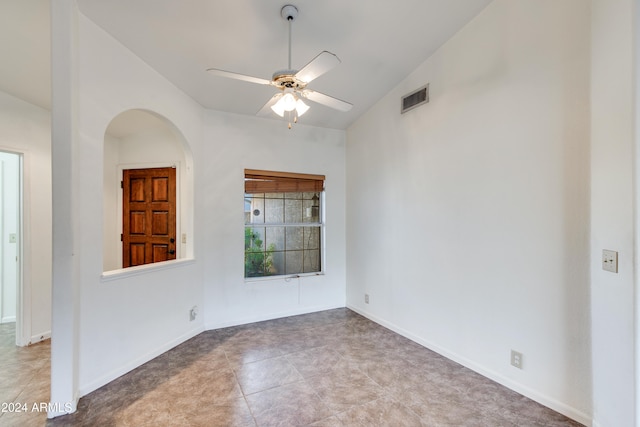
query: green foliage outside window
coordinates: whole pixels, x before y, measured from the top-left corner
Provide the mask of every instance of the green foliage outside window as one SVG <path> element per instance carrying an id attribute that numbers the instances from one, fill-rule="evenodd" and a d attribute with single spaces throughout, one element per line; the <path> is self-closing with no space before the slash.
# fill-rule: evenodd
<path id="1" fill-rule="evenodd" d="M 259 277 L 274 274 L 273 269 L 273 253 L 275 249 L 275 244 L 271 243 L 265 251 L 262 247 L 264 243 L 259 233 L 249 228 L 245 228 L 245 277 Z"/>

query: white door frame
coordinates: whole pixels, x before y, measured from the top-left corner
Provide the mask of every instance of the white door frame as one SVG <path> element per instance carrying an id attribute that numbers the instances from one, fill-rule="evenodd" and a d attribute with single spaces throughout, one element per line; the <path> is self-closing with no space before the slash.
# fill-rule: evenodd
<path id="1" fill-rule="evenodd" d="M 22 150 L 0 146 L 0 151 L 10 154 L 15 154 L 18 158 L 18 202 L 17 251 L 16 304 L 16 326 L 15 335 L 16 345 L 21 346 L 29 345 L 31 338 L 30 334 L 31 328 L 30 320 L 31 318 L 31 291 L 29 271 L 30 260 L 27 251 L 25 251 L 25 242 L 30 242 L 30 231 L 29 222 L 25 220 L 29 213 L 29 205 L 28 182 L 28 153 Z"/>

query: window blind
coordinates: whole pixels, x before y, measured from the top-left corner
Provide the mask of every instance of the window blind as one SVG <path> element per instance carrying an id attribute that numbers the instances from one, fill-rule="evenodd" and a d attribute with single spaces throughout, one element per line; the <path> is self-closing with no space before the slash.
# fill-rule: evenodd
<path id="1" fill-rule="evenodd" d="M 268 193 L 303 192 L 322 192 L 324 188 L 325 175 L 318 175 L 306 174 L 245 169 L 245 194 Z"/>

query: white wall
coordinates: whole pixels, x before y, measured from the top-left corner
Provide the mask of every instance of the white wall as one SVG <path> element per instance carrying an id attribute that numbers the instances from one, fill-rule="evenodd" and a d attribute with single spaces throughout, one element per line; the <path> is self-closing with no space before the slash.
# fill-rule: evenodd
<path id="1" fill-rule="evenodd" d="M 205 142 L 204 155 L 206 164 L 201 184 L 204 196 L 202 213 L 206 231 L 204 235 L 206 327 L 212 328 L 344 306 L 345 298 L 345 132 L 306 126 L 299 124 L 288 130 L 286 122 L 261 119 L 212 111 L 208 111 L 205 117 Z M 325 194 L 326 229 L 324 266 L 325 274 L 292 280 L 274 279 L 244 282 L 244 168 L 326 175 Z"/>
<path id="2" fill-rule="evenodd" d="M 122 179 L 118 172 L 118 167 L 120 155 L 119 151 L 120 147 L 120 139 L 106 133 L 104 139 L 104 159 L 103 182 L 103 270 L 106 271 L 120 269 L 122 265 L 122 247 L 120 238 L 121 226 L 118 219 L 122 216 L 118 211 L 118 201 L 120 189 L 119 183 Z"/>
<path id="3" fill-rule="evenodd" d="M 20 209 L 19 204 L 20 158 L 12 153 L 0 152 L 0 197 L 0 237 L 1 255 L 0 282 L 0 323 L 16 322 L 16 308 L 18 284 L 18 239 L 20 235 L 19 222 Z M 11 235 L 15 235 L 15 240 L 11 241 Z"/>
<path id="4" fill-rule="evenodd" d="M 52 239 L 51 220 L 51 129 L 49 112 L 0 91 L 0 150 L 23 154 L 24 170 L 24 237 L 23 242 L 24 257 L 23 296 L 27 305 L 22 327 L 21 343 L 37 342 L 43 337 L 48 337 L 51 329 L 51 260 L 52 256 L 51 243 Z"/>
<path id="5" fill-rule="evenodd" d="M 75 0 L 60 0 L 51 3 L 51 105 L 51 118 L 52 214 L 52 331 L 51 354 L 51 402 L 63 409 L 48 410 L 48 416 L 55 416 L 67 411 L 74 411 L 78 400 L 79 333 L 81 283 L 79 279 L 78 241 L 80 237 L 80 227 L 76 225 L 78 190 L 81 176 L 77 173 L 80 167 L 73 162 L 78 159 L 79 136 L 78 121 L 78 22 Z"/>
<path id="6" fill-rule="evenodd" d="M 78 390 L 80 395 L 84 395 L 203 330 L 203 317 L 189 322 L 189 311 L 194 304 L 202 307 L 202 260 L 192 260 L 202 243 L 195 241 L 188 255 L 190 261 L 179 261 L 130 269 L 125 272 L 103 276 L 103 229 L 104 149 L 105 131 L 113 118 L 130 109 L 150 110 L 170 121 L 181 134 L 185 143 L 186 180 L 189 192 L 183 195 L 189 204 L 193 204 L 194 160 L 202 158 L 202 108 L 81 14 L 79 18 L 78 47 L 78 126 L 79 142 L 73 172 L 80 177 L 75 194 L 77 235 L 74 262 L 77 269 L 80 293 Z M 194 230 L 193 211 L 185 220 L 189 234 Z"/>
<path id="7" fill-rule="evenodd" d="M 347 130 L 347 305 L 366 315 L 463 364 L 586 424 L 591 419 L 589 315 L 589 4 L 581 0 L 496 0 Z M 431 103 L 400 116 L 401 96 L 430 82 Z M 510 366 L 510 349 L 524 353 L 523 370 Z M 370 294 L 370 304 L 364 304 L 364 293 Z"/>
<path id="8" fill-rule="evenodd" d="M 638 43 L 633 27 L 634 0 L 592 0 L 591 68 L 592 72 L 591 93 L 591 295 L 592 319 L 593 407 L 594 426 L 637 426 L 634 383 L 634 356 L 637 333 L 634 329 L 634 199 L 638 197 L 638 188 L 634 188 L 634 71 L 634 41 Z M 619 254 L 619 272 L 616 274 L 601 270 L 602 249 L 616 250 Z"/>

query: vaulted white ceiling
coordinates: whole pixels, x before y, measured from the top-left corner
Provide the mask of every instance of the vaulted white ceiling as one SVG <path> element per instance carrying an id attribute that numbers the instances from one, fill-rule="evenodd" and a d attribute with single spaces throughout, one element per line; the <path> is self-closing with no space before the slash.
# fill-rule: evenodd
<path id="1" fill-rule="evenodd" d="M 204 70 L 212 67 L 263 78 L 270 79 L 274 71 L 287 68 L 288 52 L 288 24 L 280 16 L 281 7 L 290 2 L 298 8 L 299 14 L 293 25 L 292 67 L 299 69 L 324 49 L 336 54 L 343 63 L 309 84 L 310 88 L 352 103 L 355 107 L 346 114 L 316 104 L 299 120 L 304 124 L 344 129 L 383 96 L 484 8 L 492 0 L 401 0 L 390 2 L 363 0 L 233 0 L 77 0 L 81 12 L 112 35 L 160 73 L 206 108 L 253 116 L 277 90 L 273 88 L 214 76 Z M 0 38 L 15 42 L 1 44 L 0 89 L 42 106 L 49 107 L 49 44 L 48 0 L 1 0 L 0 5 Z"/>
<path id="2" fill-rule="evenodd" d="M 22 99 L 32 104 L 49 109 L 51 94 L 50 63 L 50 19 L 49 0 L 0 0 L 0 90 Z"/>

